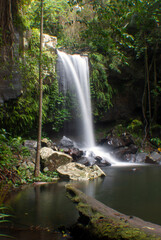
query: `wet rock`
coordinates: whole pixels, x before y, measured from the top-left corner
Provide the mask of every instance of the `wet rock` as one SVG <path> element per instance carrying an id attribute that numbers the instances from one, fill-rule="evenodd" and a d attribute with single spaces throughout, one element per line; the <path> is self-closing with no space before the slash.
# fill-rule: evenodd
<path id="1" fill-rule="evenodd" d="M 124 133 L 119 137 L 114 135 L 113 135 L 112 131 L 106 138 L 101 140 L 100 145 L 102 145 L 104 147 L 111 148 L 109 149 L 114 149 L 122 147 L 128 146 L 132 144 L 134 144 L 134 142 L 130 134 Z"/>
<path id="2" fill-rule="evenodd" d="M 50 140 L 46 138 L 45 138 L 41 140 L 41 147 L 45 147 L 52 148 L 52 149 L 56 147 L 56 143 L 54 143 Z"/>
<path id="3" fill-rule="evenodd" d="M 64 147 L 66 148 L 61 148 L 61 150 L 65 153 L 70 155 L 70 150 L 71 152 L 70 148 Z"/>
<path id="4" fill-rule="evenodd" d="M 101 140 L 101 143 L 100 143 L 103 147 L 107 148 L 109 152 L 117 158 L 124 161 L 129 161 L 133 162 L 135 160 L 133 154 L 136 154 L 138 150 L 138 147 L 135 145 L 131 135 L 127 133 L 124 133 L 120 136 L 116 136 L 116 135 L 113 129 L 105 139 Z"/>
<path id="5" fill-rule="evenodd" d="M 71 150 L 70 155 L 72 156 L 75 161 L 76 161 L 82 157 L 83 155 L 83 151 L 78 149 L 79 148 L 74 148 L 72 149 Z"/>
<path id="6" fill-rule="evenodd" d="M 60 166 L 71 162 L 72 161 L 72 157 L 66 154 L 61 152 L 53 151 L 52 149 L 44 147 L 40 151 L 41 162 L 43 166 L 43 168 L 46 168 L 47 167 L 49 171 L 54 171 Z"/>
<path id="7" fill-rule="evenodd" d="M 151 159 L 149 154 L 145 152 L 141 152 L 143 153 L 138 153 L 136 156 L 136 162 L 139 163 L 145 163 L 152 164 L 157 162 L 152 160 L 154 159 Z"/>
<path id="8" fill-rule="evenodd" d="M 135 154 L 136 153 L 138 149 L 136 145 L 132 144 L 129 146 L 122 147 L 115 149 L 114 154 L 117 158 L 124 159 L 125 161 L 125 155 L 130 154 Z"/>
<path id="9" fill-rule="evenodd" d="M 101 144 L 102 146 L 107 148 L 109 149 L 113 149 L 118 148 L 122 146 L 123 146 L 123 142 L 122 139 L 121 139 L 117 137 L 109 136 L 105 139 L 101 140 L 100 146 Z"/>
<path id="10" fill-rule="evenodd" d="M 51 147 L 49 146 L 48 145 L 49 140 L 46 138 L 45 138 L 41 140 L 41 147 Z"/>
<path id="11" fill-rule="evenodd" d="M 136 155 L 134 154 L 128 153 L 124 155 L 122 159 L 124 161 L 133 163 L 136 162 Z"/>
<path id="12" fill-rule="evenodd" d="M 152 157 L 147 156 L 145 160 L 145 163 L 152 164 L 157 164 L 159 163 L 151 158 Z"/>
<path id="13" fill-rule="evenodd" d="M 89 157 L 85 156 L 83 157 L 82 157 L 76 162 L 83 164 L 87 166 L 94 166 L 92 165 L 96 164 L 96 159 L 92 156 L 87 156 Z"/>
<path id="14" fill-rule="evenodd" d="M 147 156 L 147 153 L 141 152 L 142 153 L 138 153 L 136 156 L 136 162 L 139 163 L 144 163 Z"/>
<path id="15" fill-rule="evenodd" d="M 78 161 L 83 155 L 83 151 L 77 148 L 73 148 L 61 147 L 61 151 L 62 151 L 67 154 L 68 154 L 72 157 L 74 161 Z"/>
<path id="16" fill-rule="evenodd" d="M 153 161 L 157 162 L 161 162 L 161 154 L 157 152 L 153 151 L 155 152 L 153 152 L 150 154 L 150 158 L 154 160 Z"/>
<path id="17" fill-rule="evenodd" d="M 72 162 L 74 163 L 69 163 L 65 165 L 58 167 L 57 170 L 60 175 L 64 177 L 66 177 L 73 180 L 83 180 L 88 181 L 86 180 L 97 178 L 101 176 L 105 176 L 105 174 L 97 165 L 89 166 L 91 167 L 86 167 L 85 165 L 78 163 Z"/>
<path id="18" fill-rule="evenodd" d="M 82 164 L 86 166 L 90 166 L 91 164 L 89 162 L 87 157 L 83 157 L 81 158 L 76 162 Z"/>
<path id="19" fill-rule="evenodd" d="M 75 147 L 75 145 L 74 141 L 73 141 L 70 139 L 64 136 L 63 137 L 60 141 L 60 147 L 64 147 L 71 148 Z"/>
<path id="20" fill-rule="evenodd" d="M 25 140 L 24 142 L 24 146 L 30 149 L 34 148 L 35 150 L 37 147 L 37 141 L 33 140 Z"/>
<path id="21" fill-rule="evenodd" d="M 99 167 L 107 166 L 111 166 L 111 165 L 108 161 L 104 159 L 99 156 L 97 156 L 95 157 L 96 163 Z"/>

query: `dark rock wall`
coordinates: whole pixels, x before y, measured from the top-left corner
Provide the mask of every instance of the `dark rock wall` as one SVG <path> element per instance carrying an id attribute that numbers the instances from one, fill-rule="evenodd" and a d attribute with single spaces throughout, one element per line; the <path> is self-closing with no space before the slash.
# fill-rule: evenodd
<path id="1" fill-rule="evenodd" d="M 130 63 L 130 67 L 128 66 L 125 67 L 121 69 L 121 73 L 111 72 L 109 74 L 109 82 L 112 87 L 114 91 L 112 99 L 112 102 L 113 106 L 108 109 L 104 116 L 105 117 L 101 120 L 104 122 L 111 122 L 116 121 L 121 119 L 124 120 L 128 120 L 131 118 L 135 118 L 138 116 L 142 116 L 142 99 L 144 88 L 144 67 L 138 62 L 132 63 L 134 62 Z"/>
<path id="2" fill-rule="evenodd" d="M 18 60 L 19 58 L 19 54 L 20 38 L 19 33 L 16 32 L 15 35 L 15 40 L 13 48 L 13 55 L 14 61 L 7 57 L 5 62 L 2 59 L 0 55 L 0 104 L 3 104 L 5 100 L 6 101 L 12 99 L 16 99 L 17 97 L 21 95 L 22 87 L 21 82 L 21 78 L 20 74 L 18 70 L 18 65 L 17 65 L 15 60 Z M 2 47 L 1 51 L 1 55 L 2 55 L 3 49 Z"/>

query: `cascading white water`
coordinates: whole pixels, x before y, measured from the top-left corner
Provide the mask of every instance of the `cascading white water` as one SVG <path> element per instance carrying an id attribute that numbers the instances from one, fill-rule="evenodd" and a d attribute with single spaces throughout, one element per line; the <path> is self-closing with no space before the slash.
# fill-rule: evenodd
<path id="1" fill-rule="evenodd" d="M 61 91 L 66 94 L 68 90 L 76 92 L 77 97 L 81 112 L 82 129 L 84 146 L 86 146 L 86 157 L 95 156 L 99 156 L 113 165 L 127 165 L 127 163 L 123 163 L 117 160 L 102 148 L 95 145 L 93 128 L 91 108 L 90 90 L 89 81 L 89 74 L 88 57 L 77 55 L 78 54 L 70 55 L 65 53 L 57 50 L 58 57 L 57 68 L 59 74 L 59 78 L 60 82 L 59 84 Z"/>
<path id="2" fill-rule="evenodd" d="M 78 98 L 78 102 L 80 107 L 81 113 L 82 130 L 83 134 L 83 140 L 84 144 L 88 147 L 92 147 L 95 146 L 94 136 L 93 131 L 92 117 L 91 108 L 90 91 L 89 82 L 89 75 L 88 58 L 84 56 L 76 55 L 78 54 L 72 55 L 70 55 L 60 51 L 57 51 L 58 57 L 58 61 L 59 75 L 61 69 L 61 75 L 62 89 L 65 94 L 70 88 L 74 86 L 74 90 L 77 94 L 76 95 Z"/>

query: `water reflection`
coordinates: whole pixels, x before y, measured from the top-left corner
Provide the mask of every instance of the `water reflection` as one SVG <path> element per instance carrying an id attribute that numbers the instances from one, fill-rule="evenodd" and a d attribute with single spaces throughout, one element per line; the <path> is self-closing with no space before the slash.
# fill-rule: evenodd
<path id="1" fill-rule="evenodd" d="M 65 188 L 64 186 L 67 182 L 63 182 L 59 183 L 43 185 L 39 185 L 32 187 L 27 188 L 27 189 L 20 192 L 12 199 L 8 203 L 14 209 L 14 213 L 16 216 L 16 222 L 24 226 L 29 226 L 33 225 L 38 226 L 55 228 L 61 225 L 65 225 L 67 226 L 73 224 L 76 220 L 78 216 L 78 213 L 75 208 L 72 202 L 66 197 Z"/>
<path id="2" fill-rule="evenodd" d="M 160 206 L 161 198 L 161 166 L 138 166 L 133 169 L 133 167 L 109 167 L 102 169 L 106 172 L 107 176 L 103 178 L 99 178 L 91 181 L 81 182 L 71 181 L 77 188 L 107 205 L 123 213 L 140 217 L 145 220 L 160 224 L 161 224 L 161 210 Z M 57 227 L 61 225 L 68 226 L 74 223 L 78 217 L 78 213 L 73 203 L 66 197 L 65 188 L 66 180 L 58 183 L 30 187 L 16 195 L 16 197 L 12 198 L 8 203 L 15 211 L 16 221 L 24 225 L 36 225 L 52 227 Z"/>

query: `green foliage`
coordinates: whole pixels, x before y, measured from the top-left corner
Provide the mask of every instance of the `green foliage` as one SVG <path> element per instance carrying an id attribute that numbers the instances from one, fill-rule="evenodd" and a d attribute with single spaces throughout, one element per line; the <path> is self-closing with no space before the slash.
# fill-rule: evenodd
<path id="1" fill-rule="evenodd" d="M 161 139 L 157 137 L 153 138 L 150 139 L 152 143 L 158 147 L 159 149 L 161 146 Z"/>
<path id="2" fill-rule="evenodd" d="M 40 176 L 36 178 L 31 179 L 35 182 L 53 182 L 54 178 L 56 180 L 58 177 L 58 173 L 56 172 L 49 172 L 49 171 L 46 173 L 40 173 Z"/>
<path id="3" fill-rule="evenodd" d="M 69 7 L 67 1 L 63 0 L 51 1 L 53 0 L 45 0 L 43 1 L 44 11 L 43 17 L 44 19 L 44 32 L 49 34 L 58 36 L 60 33 L 62 29 L 61 22 L 61 17 L 59 16 L 63 16 L 63 19 L 65 19 L 69 10 Z M 39 28 L 40 16 L 40 6 L 41 2 L 37 0 L 33 1 L 32 1 L 27 10 L 28 12 L 27 16 L 25 13 L 25 21 L 30 23 L 30 28 Z"/>
<path id="4" fill-rule="evenodd" d="M 66 98 L 61 94 L 63 93 L 59 93 L 58 84 L 58 83 L 59 82 L 55 81 L 51 84 L 50 88 L 47 93 L 48 93 L 47 104 L 47 121 L 52 123 L 52 129 L 57 132 L 63 127 L 64 121 L 69 121 L 67 120 L 71 119 L 71 115 L 68 109 L 68 108 L 65 107 Z"/>
<path id="5" fill-rule="evenodd" d="M 58 176 L 57 172 L 54 172 L 40 173 L 40 176 L 37 178 L 34 177 L 34 165 L 32 164 L 26 165 L 21 164 L 20 167 L 18 163 L 19 160 L 30 156 L 30 153 L 28 149 L 22 145 L 23 139 L 20 137 L 14 138 L 13 139 L 9 133 L 7 133 L 5 129 L 1 129 L 0 132 L 0 178 L 2 182 L 3 180 L 5 184 L 14 183 L 14 186 L 19 186 L 17 185 L 22 184 L 31 183 L 37 181 L 42 181 L 49 182 L 54 181 L 52 180 L 58 177 Z M 1 191 L 0 193 L 0 199 L 3 199 L 3 196 L 1 196 Z M 6 189 L 5 192 L 7 192 Z"/>
<path id="6" fill-rule="evenodd" d="M 111 102 L 112 94 L 112 89 L 108 82 L 108 78 L 106 68 L 106 60 L 103 55 L 97 53 L 93 54 L 95 53 L 91 54 L 90 53 L 89 59 L 90 57 L 91 71 L 91 82 L 90 80 L 91 86 L 91 93 L 92 99 L 94 103 L 94 113 L 95 117 L 100 119 L 112 104 Z"/>
<path id="7" fill-rule="evenodd" d="M 16 138 L 12 138 L 9 133 L 7 133 L 5 129 L 1 129 L 0 132 L 0 179 L 6 183 L 13 182 L 11 183 L 15 183 L 18 179 L 18 173 L 16 167 L 18 163 L 19 158 L 20 154 L 22 157 L 29 156 L 30 154 L 27 148 L 23 146 L 22 145 L 22 141 L 23 141 L 21 137 Z"/>
<path id="8" fill-rule="evenodd" d="M 32 129 L 37 129 L 38 117 L 39 105 L 38 103 L 39 93 L 39 30 L 34 29 L 32 31 L 32 37 L 30 38 L 29 45 L 30 46 L 29 50 L 25 52 L 25 58 L 17 62 L 21 74 L 23 91 L 21 96 L 16 100 L 5 102 L 4 106 L 1 106 L 0 119 L 1 126 L 5 128 L 8 132 L 12 132 L 14 136 L 22 135 L 24 136 L 29 135 Z M 70 114 L 64 107 L 64 97 L 59 93 L 58 82 L 56 78 L 55 67 L 56 59 L 56 55 L 44 50 L 42 58 L 43 76 L 43 97 L 42 120 L 42 124 L 53 123 L 53 130 L 57 131 L 62 127 L 65 120 L 70 118 Z"/>
<path id="9" fill-rule="evenodd" d="M 125 26 L 126 26 L 127 22 L 126 16 L 128 15 L 129 8 L 129 4 L 124 1 L 107 1 L 103 3 L 99 1 L 92 2 L 94 10 L 93 18 L 87 21 L 87 25 L 86 29 L 82 32 L 82 36 L 92 52 L 98 52 L 105 56 L 109 56 L 106 59 L 109 68 L 113 69 L 120 72 L 120 66 L 123 64 L 127 64 L 127 60 L 125 52 L 122 51 L 123 48 L 133 48 L 133 36 L 127 33 Z"/>
<path id="10" fill-rule="evenodd" d="M 134 45 L 136 53 L 138 58 L 145 54 L 144 53 L 144 52 L 147 45 L 153 47 L 158 43 L 160 42 L 160 34 L 158 30 L 159 25 L 161 20 L 161 15 L 159 11 L 160 6 L 161 8 L 160 1 L 156 0 L 156 1 L 149 0 L 145 0 L 147 1 L 138 1 L 138 2 L 134 4 L 133 8 L 131 10 L 134 17 L 134 13 L 135 15 L 135 27 L 136 31 L 134 35 L 135 40 Z"/>
<path id="11" fill-rule="evenodd" d="M 142 131 L 142 127 L 143 125 L 141 121 L 137 119 L 135 119 L 131 121 L 131 123 L 127 126 L 127 130 L 131 133 L 138 133 L 138 134 Z"/>
<path id="12" fill-rule="evenodd" d="M 37 182 L 52 182 L 58 179 L 58 173 L 56 172 L 50 172 L 44 173 L 40 172 L 39 176 L 37 177 L 34 176 L 34 169 L 30 168 L 32 167 L 25 168 L 21 167 L 18 169 L 18 173 L 21 179 L 22 180 L 18 182 L 17 181 L 16 186 L 22 185 L 20 184 L 25 184 Z"/>
<path id="13" fill-rule="evenodd" d="M 114 127 L 113 131 L 116 136 L 121 136 L 125 131 L 126 133 L 126 129 L 124 125 L 125 124 L 120 124 L 122 123 L 118 124 Z"/>
<path id="14" fill-rule="evenodd" d="M 0 207 L 0 224 L 2 224 L 10 221 L 7 219 L 11 216 L 5 212 L 8 210 L 7 207 L 6 207 L 2 205 Z M 11 238 L 11 236 L 1 233 L 0 234 L 0 239 L 2 237 Z"/>
<path id="15" fill-rule="evenodd" d="M 9 219 L 10 215 L 5 213 L 7 209 L 7 207 L 4 207 L 2 204 L 0 207 L 0 224 L 4 223 L 9 222 L 8 217 Z M 0 239 L 2 237 L 6 237 L 10 238 L 10 236 L 2 233 L 0 233 Z"/>
<path id="16" fill-rule="evenodd" d="M 74 51 L 78 49 L 89 53 L 91 68 L 91 90 L 94 115 L 96 119 L 101 119 L 107 110 L 112 104 L 112 95 L 114 91 L 109 84 L 108 79 L 108 75 L 114 72 L 121 73 L 122 67 L 129 64 L 129 58 L 133 58 L 134 62 L 138 58 L 143 60 L 145 56 L 145 51 L 147 48 L 150 79 L 150 85 L 152 97 L 152 101 L 156 100 L 160 102 L 161 91 L 159 75 L 160 63 L 160 53 L 161 35 L 160 28 L 161 16 L 160 9 L 161 5 L 160 0 L 131 1 L 117 1 L 113 0 L 109 1 L 104 1 L 100 0 L 94 1 L 72 1 L 60 0 L 56 1 L 48 0 L 44 0 L 44 32 L 58 37 L 59 45 L 72 48 L 69 51 Z M 17 62 L 22 78 L 23 93 L 18 100 L 5 103 L 3 107 L 0 107 L 0 125 L 17 136 L 21 134 L 28 135 L 32 130 L 37 128 L 39 91 L 38 87 L 39 71 L 39 37 L 40 9 L 40 1 L 23 0 L 19 2 L 19 25 L 24 25 L 19 29 L 32 29 L 32 35 L 29 44 L 29 50 L 24 52 L 24 58 Z M 56 75 L 53 71 L 57 57 L 43 50 L 43 89 L 44 93 L 43 98 L 43 124 L 52 123 L 54 130 L 59 131 L 65 120 L 70 120 L 72 113 L 72 107 L 68 112 L 65 108 L 65 102 L 69 103 L 72 96 L 66 100 L 63 96 L 59 94 L 58 83 L 56 79 Z M 156 58 L 156 82 L 154 82 L 153 70 L 154 58 Z M 129 128 L 130 131 L 135 131 L 133 124 Z M 154 107 L 152 107 L 152 112 L 154 111 Z"/>
<path id="17" fill-rule="evenodd" d="M 14 156 L 15 151 L 17 151 L 17 145 L 16 143 L 16 148 L 14 148 L 14 140 L 12 143 L 11 137 L 6 135 L 10 135 L 4 130 L 6 129 L 2 129 L 0 132 L 0 166 L 3 170 L 4 167 L 8 169 L 11 169 L 13 164 L 14 164 L 18 161 L 17 160 Z M 11 142 L 11 146 L 10 144 Z"/>
<path id="18" fill-rule="evenodd" d="M 11 216 L 3 212 L 6 210 L 7 210 L 7 208 L 3 206 L 0 206 L 0 224 L 5 222 L 9 222 L 7 221 L 9 220 L 5 219 Z M 1 233 L 0 236 L 2 236 Z"/>

